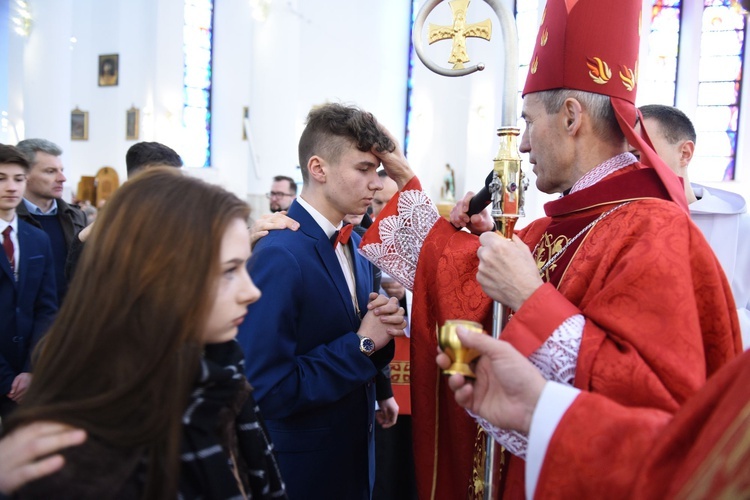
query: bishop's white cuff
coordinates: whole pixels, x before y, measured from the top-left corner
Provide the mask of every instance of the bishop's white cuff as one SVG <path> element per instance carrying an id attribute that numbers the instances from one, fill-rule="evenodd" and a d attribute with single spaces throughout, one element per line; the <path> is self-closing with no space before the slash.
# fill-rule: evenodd
<path id="1" fill-rule="evenodd" d="M 565 384 L 550 381 L 546 383 L 532 417 L 528 439 L 525 474 L 525 485 L 526 495 L 529 500 L 533 498 L 549 443 L 561 419 L 580 392 L 580 390 Z"/>

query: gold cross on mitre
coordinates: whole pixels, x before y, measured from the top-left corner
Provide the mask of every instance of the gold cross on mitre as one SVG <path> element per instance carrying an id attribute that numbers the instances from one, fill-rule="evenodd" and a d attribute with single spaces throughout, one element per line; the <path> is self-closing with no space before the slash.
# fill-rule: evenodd
<path id="1" fill-rule="evenodd" d="M 453 38 L 453 45 L 450 58 L 448 62 L 454 64 L 452 69 L 464 69 L 463 63 L 470 61 L 466 49 L 466 38 L 471 37 L 482 38 L 490 41 L 492 28 L 490 18 L 481 22 L 472 24 L 466 24 L 466 13 L 470 0 L 454 0 L 449 2 L 453 15 L 453 22 L 452 26 L 443 26 L 430 24 L 428 34 L 428 43 L 432 44 L 437 41 Z"/>

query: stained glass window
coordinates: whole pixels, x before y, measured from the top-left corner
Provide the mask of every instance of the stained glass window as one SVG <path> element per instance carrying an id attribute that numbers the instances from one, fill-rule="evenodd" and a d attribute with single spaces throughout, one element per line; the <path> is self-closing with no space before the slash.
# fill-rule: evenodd
<path id="1" fill-rule="evenodd" d="M 675 102 L 675 96 L 680 32 L 681 2 L 677 0 L 657 0 L 652 4 L 650 30 L 647 35 L 649 48 L 647 57 L 643 60 L 639 69 L 639 81 L 638 98 L 639 102 L 650 104 L 661 104 L 673 106 Z"/>
<path id="2" fill-rule="evenodd" d="M 211 93 L 212 57 L 213 0 L 185 0 L 183 37 L 184 41 L 184 69 L 183 82 L 184 88 L 183 123 L 185 138 L 180 152 L 186 167 L 209 167 L 211 162 Z"/>
<path id="3" fill-rule="evenodd" d="M 648 34 L 648 55 L 643 59 L 639 74 L 638 104 L 659 104 L 674 105 L 677 101 L 695 124 L 697 135 L 696 150 L 690 166 L 690 179 L 700 182 L 715 182 L 734 179 L 744 40 L 745 21 L 740 4 L 735 0 L 657 0 L 652 3 L 650 30 Z M 693 19 L 688 22 L 683 21 L 689 6 Z M 700 47 L 699 56 L 692 53 Z"/>
<path id="4" fill-rule="evenodd" d="M 733 180 L 735 176 L 735 160 L 737 145 L 737 137 L 744 42 L 745 18 L 739 2 L 732 0 L 704 0 L 700 55 L 698 63 L 698 99 L 694 122 L 698 137 L 694 159 L 691 163 L 691 178 L 707 181 L 724 181 Z"/>

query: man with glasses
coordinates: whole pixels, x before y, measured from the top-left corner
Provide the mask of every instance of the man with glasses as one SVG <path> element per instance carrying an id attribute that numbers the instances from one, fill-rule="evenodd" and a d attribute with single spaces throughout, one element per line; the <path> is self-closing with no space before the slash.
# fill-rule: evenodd
<path id="1" fill-rule="evenodd" d="M 290 177 L 279 175 L 274 177 L 270 192 L 265 195 L 270 199 L 269 210 L 274 213 L 287 210 L 296 197 L 297 189 L 297 183 Z"/>

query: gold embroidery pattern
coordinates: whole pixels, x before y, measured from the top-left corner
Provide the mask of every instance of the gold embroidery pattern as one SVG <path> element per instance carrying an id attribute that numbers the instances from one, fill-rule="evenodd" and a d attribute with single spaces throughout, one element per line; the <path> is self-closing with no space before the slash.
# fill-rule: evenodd
<path id="1" fill-rule="evenodd" d="M 561 251 L 568 242 L 568 238 L 564 235 L 560 235 L 555 238 L 551 235 L 545 232 L 536 247 L 534 255 L 535 260 L 540 271 L 551 257 Z M 557 264 L 552 263 L 542 274 L 542 278 L 545 282 L 549 282 L 550 274 L 556 269 Z"/>
<path id="2" fill-rule="evenodd" d="M 636 83 L 636 79 L 635 72 L 631 69 L 621 65 L 622 70 L 619 74 L 623 84 L 628 91 L 633 91 L 635 87 Z"/>
<path id="3" fill-rule="evenodd" d="M 390 363 L 391 373 L 391 383 L 394 385 L 410 385 L 410 361 L 393 361 Z"/>
<path id="4" fill-rule="evenodd" d="M 530 70 L 532 74 L 535 74 L 537 72 L 538 66 L 538 56 L 535 56 L 532 64 Z"/>
<path id="5" fill-rule="evenodd" d="M 547 28 L 545 28 L 542 34 L 540 44 L 541 46 L 545 46 L 547 43 L 549 35 L 549 32 Z"/>
<path id="6" fill-rule="evenodd" d="M 750 456 L 750 403 L 743 408 L 717 441 L 703 463 L 707 465 L 700 468 L 683 487 L 678 497 L 688 499 L 707 498 L 711 496 L 715 498 L 747 498 L 749 491 L 747 476 L 742 472 L 748 456 Z"/>
<path id="7" fill-rule="evenodd" d="M 589 69 L 589 75 L 595 83 L 603 85 L 607 83 L 611 79 L 612 73 L 607 63 L 598 57 L 591 58 L 587 58 L 587 66 Z"/>
<path id="8" fill-rule="evenodd" d="M 479 500 L 483 499 L 484 493 L 484 482 L 486 455 L 486 432 L 479 426 L 477 426 L 477 432 L 475 438 L 473 463 L 471 480 L 467 494 L 467 499 L 472 500 Z"/>
<path id="9" fill-rule="evenodd" d="M 487 437 L 486 433 L 482 427 L 477 424 L 477 431 L 474 444 L 474 455 L 471 482 L 467 494 L 467 500 L 483 500 L 485 484 L 486 450 Z M 495 448 L 496 453 L 495 458 L 496 473 L 493 481 L 496 492 L 504 474 L 506 459 L 505 448 L 496 443 Z"/>

